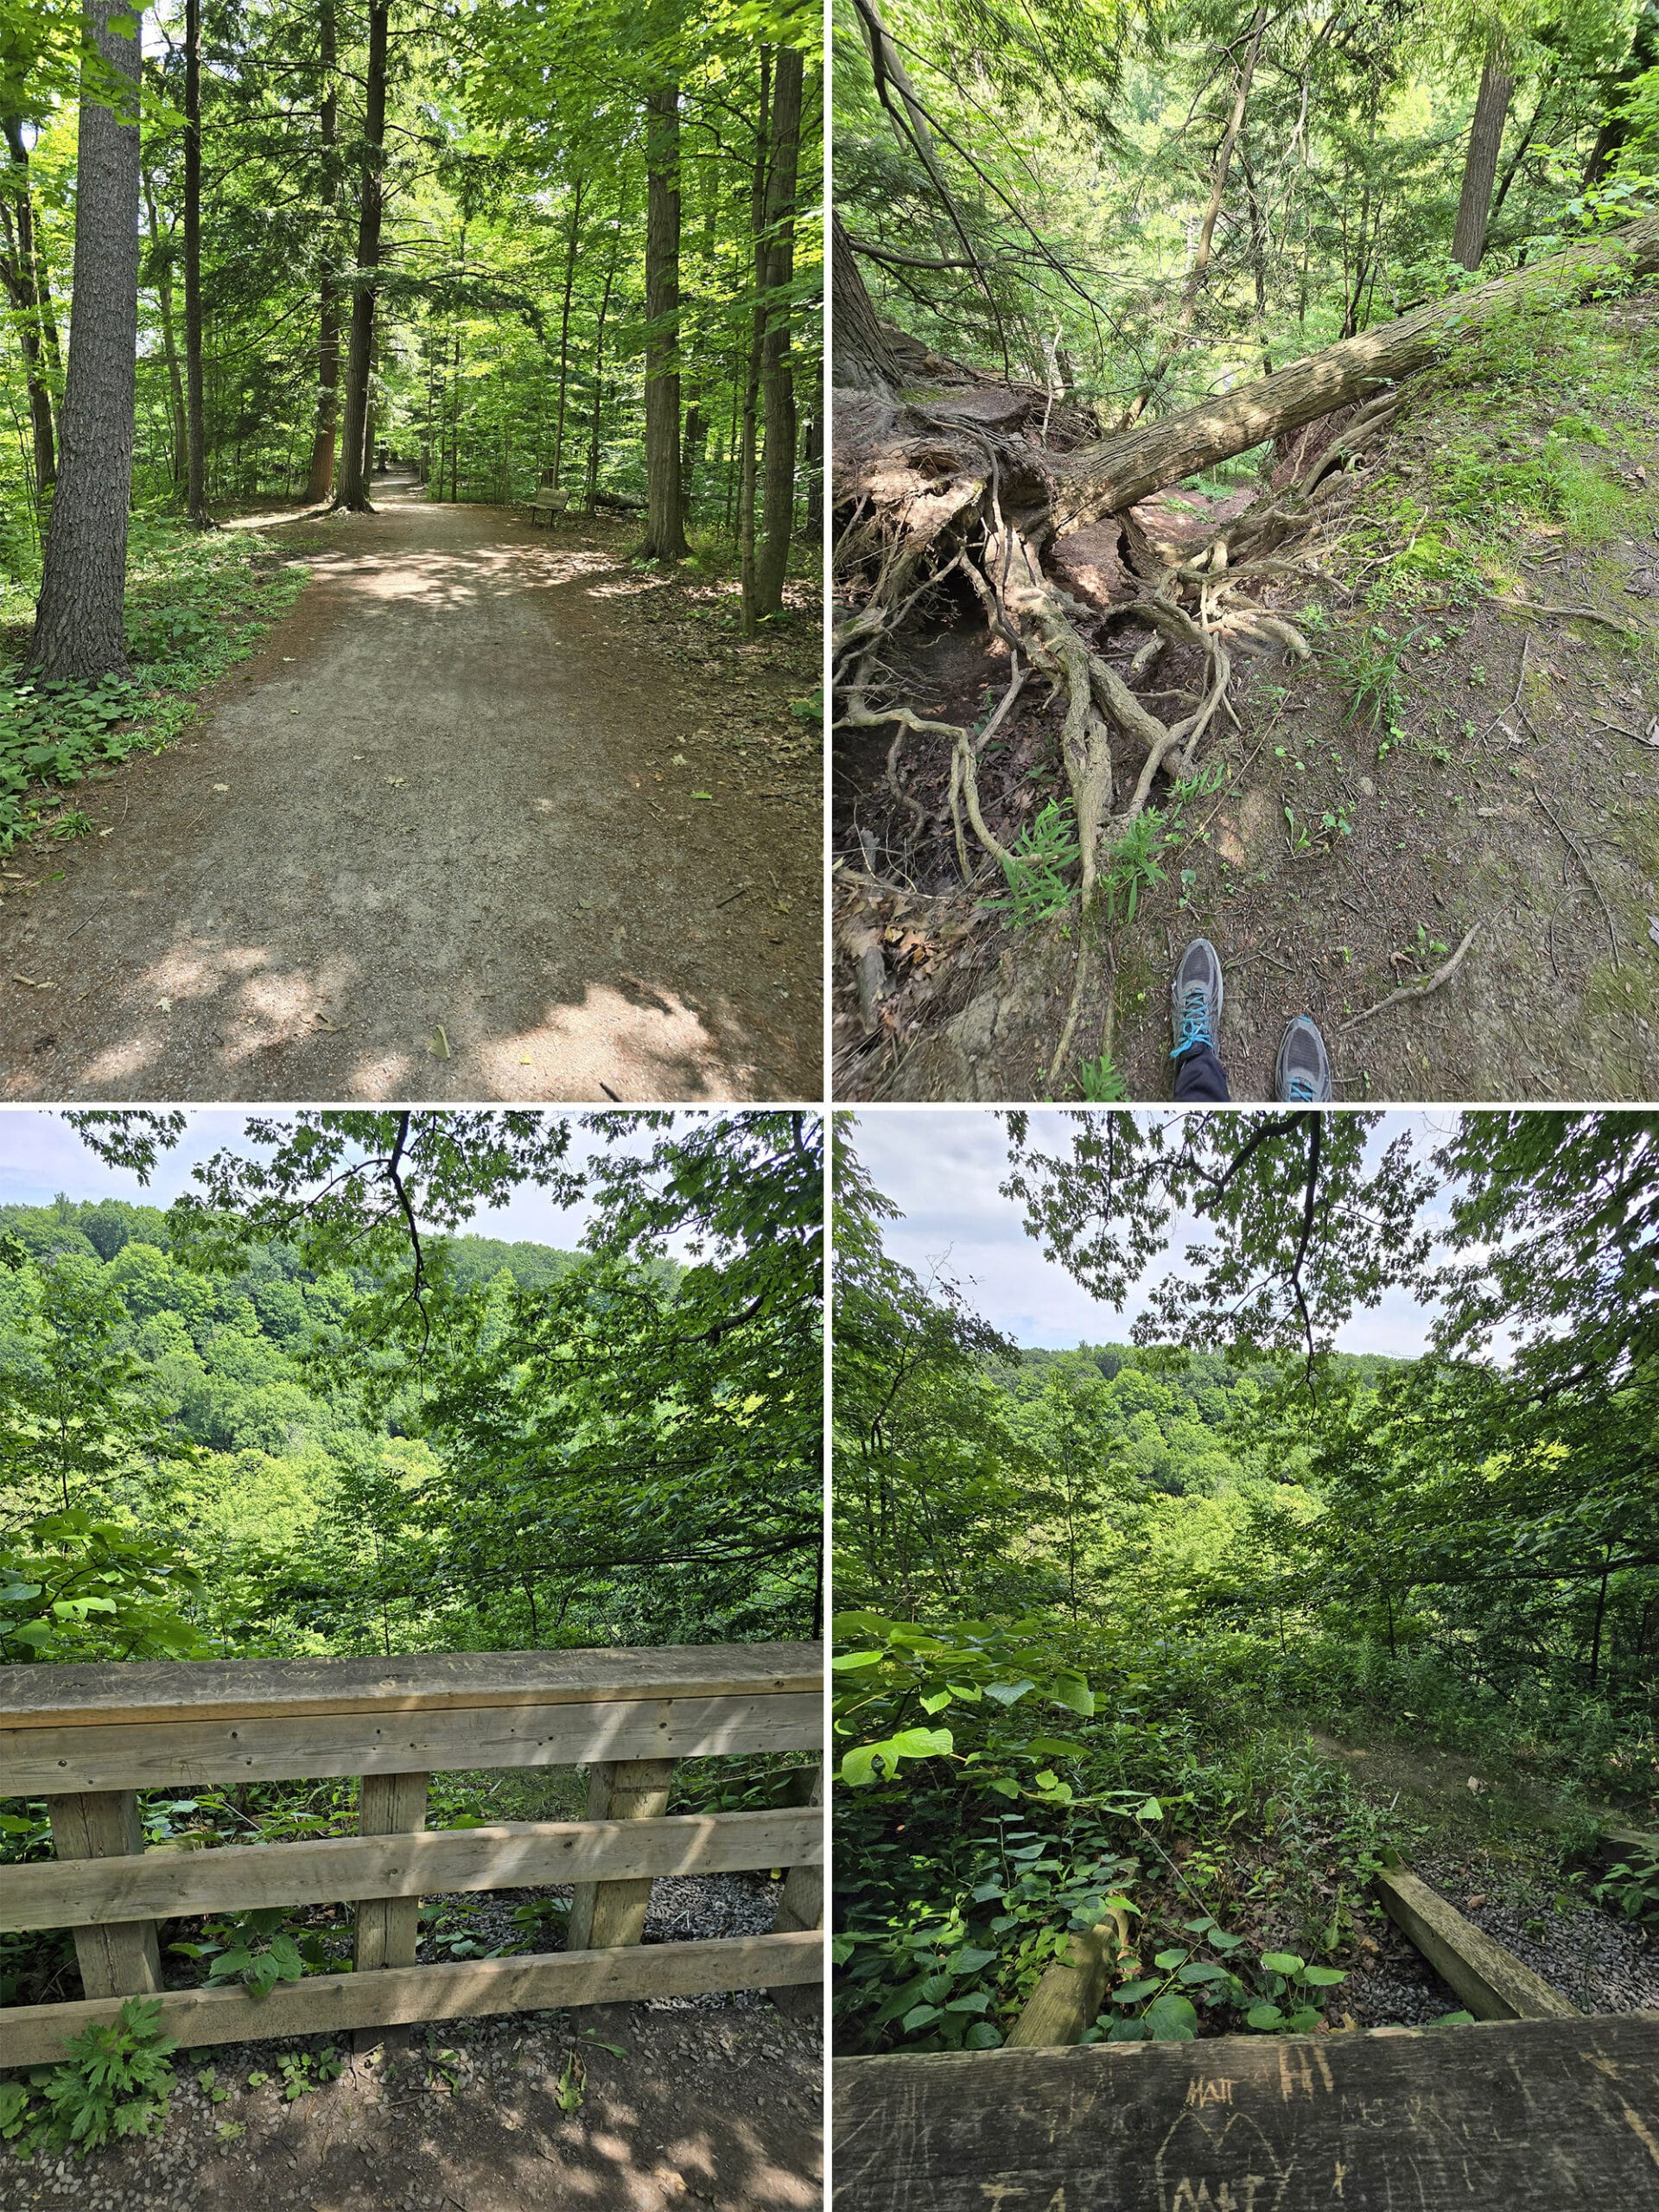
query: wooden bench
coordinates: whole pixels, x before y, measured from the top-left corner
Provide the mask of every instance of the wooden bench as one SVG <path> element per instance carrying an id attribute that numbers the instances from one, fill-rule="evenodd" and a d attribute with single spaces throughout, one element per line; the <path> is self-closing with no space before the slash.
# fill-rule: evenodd
<path id="1" fill-rule="evenodd" d="M 532 522 L 543 522 L 550 528 L 556 517 L 568 510 L 569 503 L 569 494 L 562 489 L 543 486 L 536 491 L 528 504 L 528 512 Z"/>
<path id="2" fill-rule="evenodd" d="M 466 2015 L 822 1982 L 822 1809 L 817 1802 L 768 1811 L 669 1815 L 665 1808 L 679 1758 L 822 1748 L 822 1651 L 812 1643 L 365 1658 L 14 1667 L 0 1669 L 0 1781 L 7 1796 L 47 1798 L 56 1858 L 0 1867 L 0 1929 L 73 1929 L 84 1999 L 0 2009 L 0 2069 L 51 2062 L 86 2025 L 112 2020 L 126 1996 L 161 1993 L 162 2027 L 191 2045 L 385 2026 Z M 355 1971 L 282 1984 L 260 2000 L 237 1986 L 162 1993 L 157 1923 L 167 1918 L 340 1899 L 355 1900 Z M 362 1777 L 358 1836 L 194 1851 L 144 1848 L 137 1791 L 348 1775 Z M 417 1967 L 418 1902 L 423 1894 L 573 1883 L 569 1949 L 543 1955 Z M 426 1829 L 427 1780 L 431 1771 L 578 1764 L 589 1770 L 586 1819 L 448 1831 Z M 650 1884 L 657 1876 L 789 1868 L 773 1933 L 640 1947 Z"/>

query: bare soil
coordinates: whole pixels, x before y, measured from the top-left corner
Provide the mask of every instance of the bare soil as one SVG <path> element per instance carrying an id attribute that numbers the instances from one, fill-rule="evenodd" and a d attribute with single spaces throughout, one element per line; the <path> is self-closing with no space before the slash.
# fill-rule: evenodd
<path id="1" fill-rule="evenodd" d="M 817 2025 L 786 2017 L 762 1999 L 743 2007 L 665 2003 L 452 2024 L 410 2050 L 350 2056 L 340 2077 L 285 2102 L 276 2046 L 242 2045 L 202 2054 L 214 2077 L 207 2089 L 181 2056 L 179 2089 L 162 2133 L 76 2159 L 21 2165 L 0 2152 L 0 2212 L 73 2206 L 76 2212 L 810 2212 L 821 2202 L 822 2037 Z M 321 2051 L 320 2037 L 286 2042 L 280 2051 Z"/>
<path id="2" fill-rule="evenodd" d="M 821 781 L 817 734 L 788 704 L 818 682 L 818 626 L 806 588 L 777 633 L 747 645 L 716 619 L 732 605 L 723 587 L 630 567 L 628 522 L 568 517 L 550 534 L 498 507 L 431 504 L 404 481 L 377 485 L 374 516 L 259 518 L 311 580 L 251 660 L 218 685 L 183 742 L 78 788 L 93 833 L 10 862 L 0 902 L 0 1097 L 29 1098 L 686 1100 L 816 1096 L 821 1085 Z"/>
<path id="3" fill-rule="evenodd" d="M 1465 588 L 1431 586 L 1382 622 L 1385 650 L 1401 643 L 1398 730 L 1355 712 L 1350 664 L 1377 623 L 1357 553 L 1327 567 L 1325 582 L 1284 587 L 1264 603 L 1297 620 L 1315 607 L 1313 664 L 1292 666 L 1276 647 L 1238 666 L 1228 723 L 1205 750 L 1219 786 L 1185 809 L 1184 834 L 1132 922 L 1110 930 L 1055 1096 L 1079 1096 L 1080 1064 L 1108 1050 L 1130 1099 L 1170 1096 L 1169 978 L 1184 943 L 1203 934 L 1220 950 L 1227 986 L 1219 1046 L 1236 1100 L 1270 1098 L 1278 1039 L 1294 1014 L 1312 1014 L 1327 1039 L 1338 1100 L 1646 1099 L 1659 1087 L 1659 408 L 1605 402 L 1590 391 L 1586 411 L 1617 425 L 1611 442 L 1575 449 L 1603 479 L 1608 519 L 1587 534 L 1542 521 L 1522 532 L 1516 578 L 1533 601 L 1598 607 L 1630 634 L 1578 617 L 1504 612 Z M 988 863 L 965 887 L 950 835 L 948 744 L 909 738 L 889 763 L 886 729 L 840 741 L 834 788 L 838 957 L 834 969 L 836 1094 L 849 1098 L 1014 1101 L 1046 1096 L 1077 958 L 1076 918 L 1014 932 L 988 906 L 1005 886 Z M 1007 685 L 1007 649 L 988 639 L 973 608 L 939 594 L 904 639 L 903 693 L 919 715 L 979 726 Z M 980 770 L 987 817 L 1009 842 L 1056 791 L 1060 709 L 1032 684 Z M 1134 513 L 1169 559 L 1211 536 L 1227 505 L 1186 488 Z M 1392 441 L 1381 480 L 1408 486 L 1433 467 L 1448 416 L 1432 398 Z M 1492 435 L 1498 459 L 1538 453 L 1566 410 L 1510 394 Z M 1659 292 L 1601 315 L 1611 341 L 1643 342 L 1659 318 Z M 1433 976 L 1475 925 L 1480 931 L 1455 976 L 1430 995 L 1372 1014 L 1394 990 Z M 854 953 L 878 932 L 887 973 L 879 1013 L 860 995 Z M 1198 656 L 1170 652 L 1152 682 L 1196 690 Z"/>

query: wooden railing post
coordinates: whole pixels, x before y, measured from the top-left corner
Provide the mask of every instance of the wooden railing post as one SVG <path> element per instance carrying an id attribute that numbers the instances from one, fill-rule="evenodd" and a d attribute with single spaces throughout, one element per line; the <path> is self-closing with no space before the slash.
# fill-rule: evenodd
<path id="1" fill-rule="evenodd" d="M 773 1925 L 774 1934 L 819 1929 L 823 1924 L 824 1869 L 821 1864 L 792 1866 L 786 1872 Z M 804 1983 L 772 1989 L 772 2002 L 792 2017 L 808 2018 L 820 2017 L 824 2001 L 822 1984 Z M 824 1795 L 824 1772 L 821 1764 L 804 1802 L 813 1807 L 822 1807 Z"/>
<path id="2" fill-rule="evenodd" d="M 353 1956 L 355 1971 L 413 1965 L 418 1939 L 419 1899 L 412 1897 L 361 1900 L 355 1906 Z M 424 1772 L 364 1776 L 360 1782 L 359 1833 L 368 1837 L 424 1829 L 429 1777 Z"/>
<path id="3" fill-rule="evenodd" d="M 55 1855 L 61 1860 L 126 1857 L 143 1853 L 145 1843 L 136 1791 L 108 1790 L 51 1796 L 47 1799 Z M 76 1926 L 73 1934 L 84 1995 L 88 1999 L 149 1994 L 161 1989 L 161 1976 L 156 1926 L 152 1920 Z"/>
<path id="4" fill-rule="evenodd" d="M 572 1951 L 640 1943 L 652 1884 L 650 1878 L 575 1885 L 566 1947 Z M 664 1816 L 666 1813 L 676 1762 L 668 1758 L 595 1764 L 588 1769 L 587 1818 L 618 1820 Z"/>

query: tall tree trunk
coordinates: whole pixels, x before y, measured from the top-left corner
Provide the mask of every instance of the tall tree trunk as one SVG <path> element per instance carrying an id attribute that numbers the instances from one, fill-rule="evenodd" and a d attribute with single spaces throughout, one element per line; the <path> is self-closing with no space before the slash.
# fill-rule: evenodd
<path id="1" fill-rule="evenodd" d="M 805 422 L 803 438 L 802 467 L 805 487 L 804 537 L 809 543 L 817 543 L 823 528 L 823 417 L 817 404 L 813 404 Z"/>
<path id="2" fill-rule="evenodd" d="M 35 244 L 28 151 L 23 141 L 22 118 L 7 118 L 3 124 L 12 168 L 13 195 L 8 203 L 12 232 L 5 284 L 20 316 L 20 340 L 24 357 L 36 493 L 41 499 L 56 481 L 54 429 L 50 391 L 41 373 L 47 320 L 41 313 L 45 285 Z"/>
<path id="3" fill-rule="evenodd" d="M 162 219 L 156 205 L 156 195 L 147 172 L 143 181 L 145 217 L 149 226 L 149 251 L 156 268 L 156 297 L 162 312 L 162 358 L 167 364 L 167 388 L 171 404 L 173 453 L 168 472 L 175 485 L 184 482 L 184 447 L 188 435 L 184 412 L 184 372 L 179 365 L 179 341 L 173 327 L 173 280 L 171 273 L 171 240 L 164 246 L 162 238 Z"/>
<path id="4" fill-rule="evenodd" d="M 1483 257 L 1503 136 L 1513 89 L 1513 80 L 1503 67 L 1502 47 L 1495 38 L 1487 50 L 1467 147 L 1460 199 L 1454 230 L 1451 257 L 1467 271 L 1478 270 Z"/>
<path id="5" fill-rule="evenodd" d="M 785 45 L 777 49 L 764 239 L 766 322 L 760 365 L 765 414 L 765 463 L 761 540 L 756 576 L 757 613 L 763 617 L 779 612 L 793 530 L 797 428 L 790 324 L 804 60 L 800 48 Z"/>
<path id="6" fill-rule="evenodd" d="M 612 251 L 597 321 L 594 374 L 594 393 L 586 474 L 585 507 L 590 514 L 594 510 L 599 474 L 603 384 L 602 372 L 605 329 L 620 252 L 620 218 L 613 234 Z"/>
<path id="7" fill-rule="evenodd" d="M 364 135 L 364 168 L 360 194 L 357 246 L 357 276 L 353 294 L 340 473 L 334 508 L 372 513 L 364 472 L 364 444 L 368 410 L 372 353 L 384 200 L 383 174 L 390 0 L 370 0 Z"/>
<path id="8" fill-rule="evenodd" d="M 555 452 L 551 479 L 556 486 L 561 482 L 569 373 L 569 337 L 575 273 L 578 247 L 583 181 L 579 177 L 575 181 L 565 266 L 561 312 L 559 378 L 556 418 Z"/>
<path id="9" fill-rule="evenodd" d="M 1212 253 L 1214 234 L 1225 192 L 1234 151 L 1243 124 L 1268 12 L 1265 4 L 1258 5 L 1252 20 L 1243 58 L 1239 66 L 1233 107 L 1214 163 L 1211 194 L 1183 287 L 1175 343 L 1161 351 L 1122 419 L 1125 429 L 1134 426 L 1176 357 L 1194 321 L 1198 296 L 1206 280 Z"/>
<path id="10" fill-rule="evenodd" d="M 688 529 L 706 452 L 709 423 L 704 405 L 714 357 L 713 336 L 706 315 L 699 315 L 689 321 L 686 346 L 692 366 L 689 381 L 683 384 L 684 414 L 682 443 L 681 486 L 683 508 Z M 703 226 L 698 251 L 699 305 L 707 296 L 714 274 L 717 249 L 718 190 L 711 189 L 705 194 Z"/>
<path id="11" fill-rule="evenodd" d="M 831 209 L 831 285 L 835 340 L 830 369 L 835 387 L 893 394 L 903 379 L 893 331 L 880 320 L 865 287 L 853 247 L 837 210 Z"/>
<path id="12" fill-rule="evenodd" d="M 755 534 L 755 499 L 757 472 L 758 407 L 766 320 L 765 285 L 766 269 L 765 218 L 771 143 L 772 50 L 763 45 L 760 54 L 760 87 L 751 197 L 751 232 L 753 253 L 753 296 L 749 341 L 743 366 L 738 519 L 742 633 L 751 637 L 756 626 L 758 580 Z"/>
<path id="13" fill-rule="evenodd" d="M 28 666 L 47 678 L 92 679 L 127 671 L 124 609 L 135 413 L 140 191 L 139 93 L 141 60 L 137 25 L 125 36 L 111 29 L 111 17 L 132 22 L 123 0 L 88 0 L 87 18 L 94 45 L 119 88 L 120 109 L 86 98 L 79 105 L 73 275 L 74 320 L 61 421 L 62 455 L 45 551 L 42 582 Z"/>
<path id="14" fill-rule="evenodd" d="M 329 270 L 329 258 L 335 250 L 334 211 L 339 183 L 335 166 L 338 137 L 338 94 L 335 73 L 337 55 L 334 0 L 320 0 L 319 74 L 322 91 L 320 120 L 321 175 L 323 272 L 319 292 L 318 397 L 306 498 L 314 505 L 330 498 L 334 486 L 338 415 L 340 359 L 340 305 L 338 290 Z"/>
<path id="15" fill-rule="evenodd" d="M 183 198 L 182 216 L 184 268 L 187 409 L 187 512 L 193 525 L 204 530 L 213 526 L 207 505 L 202 359 L 202 314 L 200 277 L 200 208 L 201 189 L 200 123 L 200 0 L 185 0 L 184 35 L 185 48 Z"/>
<path id="16" fill-rule="evenodd" d="M 645 439 L 647 476 L 647 517 L 644 551 L 647 557 L 679 562 L 688 551 L 683 528 L 680 474 L 679 286 L 680 200 L 678 169 L 678 86 L 670 84 L 647 95 L 647 213 L 645 252 Z"/>

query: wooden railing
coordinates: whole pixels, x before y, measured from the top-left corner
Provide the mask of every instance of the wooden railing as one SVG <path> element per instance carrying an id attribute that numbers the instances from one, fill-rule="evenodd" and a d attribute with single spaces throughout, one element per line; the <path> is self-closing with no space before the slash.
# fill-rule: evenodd
<path id="1" fill-rule="evenodd" d="M 160 1993 L 163 2027 L 188 2045 L 395 2025 L 467 2015 L 758 1987 L 789 1990 L 822 1980 L 822 1815 L 817 1801 L 779 1810 L 667 1815 L 674 1763 L 693 1757 L 822 1748 L 821 1650 L 812 1644 L 776 1643 L 664 1649 L 0 1669 L 0 1796 L 48 1799 L 55 1859 L 0 1867 L 0 1929 L 73 1929 L 84 2000 L 0 2008 L 0 2069 L 54 2060 L 86 2024 L 112 2019 L 127 1996 Z M 309 1976 L 257 1999 L 239 1986 L 162 1992 L 157 1922 L 226 1911 L 344 1900 L 355 1904 L 353 1972 Z M 137 1791 L 352 1775 L 362 1777 L 357 1836 L 193 1851 L 145 1849 Z M 574 1884 L 568 1948 L 557 1953 L 416 1966 L 418 1902 L 424 1894 Z M 579 1764 L 589 1770 L 586 1819 L 444 1831 L 425 1829 L 427 1781 L 431 1771 Z M 646 1903 L 656 1876 L 789 1868 L 771 1934 L 641 1947 Z"/>

